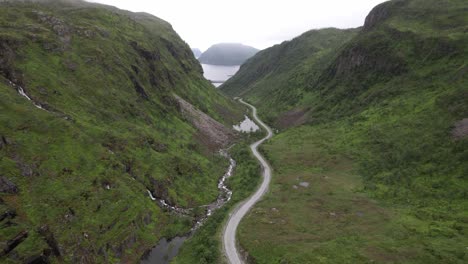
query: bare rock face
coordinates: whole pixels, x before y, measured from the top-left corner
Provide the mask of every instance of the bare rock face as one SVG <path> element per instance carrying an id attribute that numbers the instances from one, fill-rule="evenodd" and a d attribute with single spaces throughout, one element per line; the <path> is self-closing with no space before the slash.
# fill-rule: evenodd
<path id="1" fill-rule="evenodd" d="M 360 69 L 364 71 L 372 69 L 377 72 L 384 74 L 390 74 L 395 76 L 406 72 L 406 67 L 405 62 L 394 54 L 392 54 L 390 50 L 386 53 L 377 53 L 372 50 L 366 49 L 360 46 L 356 46 L 345 50 L 341 56 L 337 59 L 335 71 L 336 75 L 339 76 L 351 75 L 356 70 Z"/>
<path id="2" fill-rule="evenodd" d="M 0 193 L 15 194 L 17 194 L 19 190 L 15 184 L 5 177 L 4 176 L 0 176 Z"/>

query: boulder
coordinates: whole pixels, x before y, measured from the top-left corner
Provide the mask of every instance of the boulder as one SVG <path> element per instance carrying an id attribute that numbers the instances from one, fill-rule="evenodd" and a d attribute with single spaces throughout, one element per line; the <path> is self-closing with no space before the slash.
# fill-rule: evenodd
<path id="1" fill-rule="evenodd" d="M 0 176 L 0 193 L 15 194 L 17 194 L 19 191 L 16 185 L 4 176 Z"/>

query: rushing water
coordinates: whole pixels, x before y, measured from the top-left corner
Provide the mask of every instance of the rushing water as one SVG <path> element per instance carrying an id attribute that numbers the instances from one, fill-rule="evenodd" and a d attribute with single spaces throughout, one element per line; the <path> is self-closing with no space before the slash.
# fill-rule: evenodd
<path id="1" fill-rule="evenodd" d="M 260 129 L 258 125 L 247 116 L 245 116 L 245 119 L 238 125 L 234 125 L 233 128 L 238 131 L 243 132 L 248 132 L 246 133 L 254 132 Z"/>
<path id="2" fill-rule="evenodd" d="M 32 102 L 34 106 L 38 108 L 38 109 L 45 110 L 40 104 L 32 100 L 30 96 L 29 97 L 21 86 L 17 85 L 9 80 L 7 80 L 11 86 L 13 86 L 21 96 L 25 97 L 28 100 Z"/>
<path id="3" fill-rule="evenodd" d="M 240 67 L 239 65 L 233 66 L 226 66 L 216 65 L 202 64 L 202 66 L 204 73 L 204 77 L 208 80 L 209 80 L 217 87 L 219 86 L 232 76 L 238 71 Z"/>
<path id="4" fill-rule="evenodd" d="M 232 191 L 227 188 L 226 183 L 227 179 L 232 176 L 236 163 L 228 154 L 225 150 L 221 150 L 220 154 L 228 159 L 230 163 L 228 169 L 218 182 L 218 187 L 219 193 L 217 199 L 212 203 L 200 207 L 205 208 L 205 215 L 198 219 L 192 228 L 190 233 L 184 236 L 179 236 L 168 240 L 165 238 L 161 239 L 156 246 L 146 253 L 141 259 L 140 264 L 168 264 L 178 253 L 184 241 L 190 237 L 194 231 L 201 227 L 206 220 L 215 210 L 220 208 L 231 199 Z M 157 200 L 153 195 L 150 190 L 147 190 L 150 199 L 157 202 L 161 207 L 165 208 L 174 213 L 181 215 L 189 215 L 194 208 L 189 208 L 187 209 L 169 205 L 165 200 Z"/>

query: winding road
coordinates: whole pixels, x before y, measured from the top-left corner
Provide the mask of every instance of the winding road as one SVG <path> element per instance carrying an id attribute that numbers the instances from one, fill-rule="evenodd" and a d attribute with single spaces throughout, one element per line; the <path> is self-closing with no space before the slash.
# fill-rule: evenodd
<path id="1" fill-rule="evenodd" d="M 263 170 L 263 182 L 259 188 L 250 198 L 238 205 L 230 216 L 223 233 L 223 247 L 228 261 L 232 264 L 239 264 L 243 263 L 236 245 L 236 234 L 237 228 L 241 220 L 253 206 L 264 194 L 268 189 L 271 178 L 271 168 L 262 155 L 258 152 L 257 148 L 265 141 L 272 137 L 273 134 L 270 128 L 258 118 L 256 108 L 240 99 L 238 100 L 252 109 L 254 120 L 264 128 L 267 132 L 267 136 L 251 145 L 250 147 L 254 156 L 258 159 L 262 166 Z"/>

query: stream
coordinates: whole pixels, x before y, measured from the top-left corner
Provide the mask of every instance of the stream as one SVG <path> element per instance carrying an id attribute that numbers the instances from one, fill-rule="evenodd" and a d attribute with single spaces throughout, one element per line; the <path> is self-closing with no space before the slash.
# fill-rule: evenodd
<path id="1" fill-rule="evenodd" d="M 17 85 L 11 81 L 9 80 L 7 80 L 10 85 L 15 88 L 20 95 L 24 97 L 28 100 L 32 102 L 35 107 L 42 110 L 45 110 L 40 104 L 31 99 L 31 97 L 27 95 L 25 91 L 21 86 Z"/>
<path id="2" fill-rule="evenodd" d="M 178 253 L 182 245 L 194 232 L 196 230 L 203 225 L 203 224 L 214 211 L 220 208 L 232 198 L 232 191 L 227 188 L 226 183 L 227 179 L 232 176 L 236 164 L 235 160 L 230 157 L 226 150 L 220 150 L 220 154 L 228 159 L 230 164 L 224 175 L 218 180 L 218 187 L 219 193 L 217 199 L 213 202 L 209 204 L 200 206 L 200 207 L 205 208 L 205 215 L 199 218 L 191 229 L 189 233 L 183 236 L 178 236 L 170 239 L 162 238 L 155 247 L 143 255 L 139 264 L 168 264 Z M 180 215 L 188 215 L 195 208 L 189 208 L 187 209 L 169 205 L 165 200 L 158 200 L 152 195 L 151 191 L 147 190 L 150 199 L 157 202 L 160 206 Z"/>

